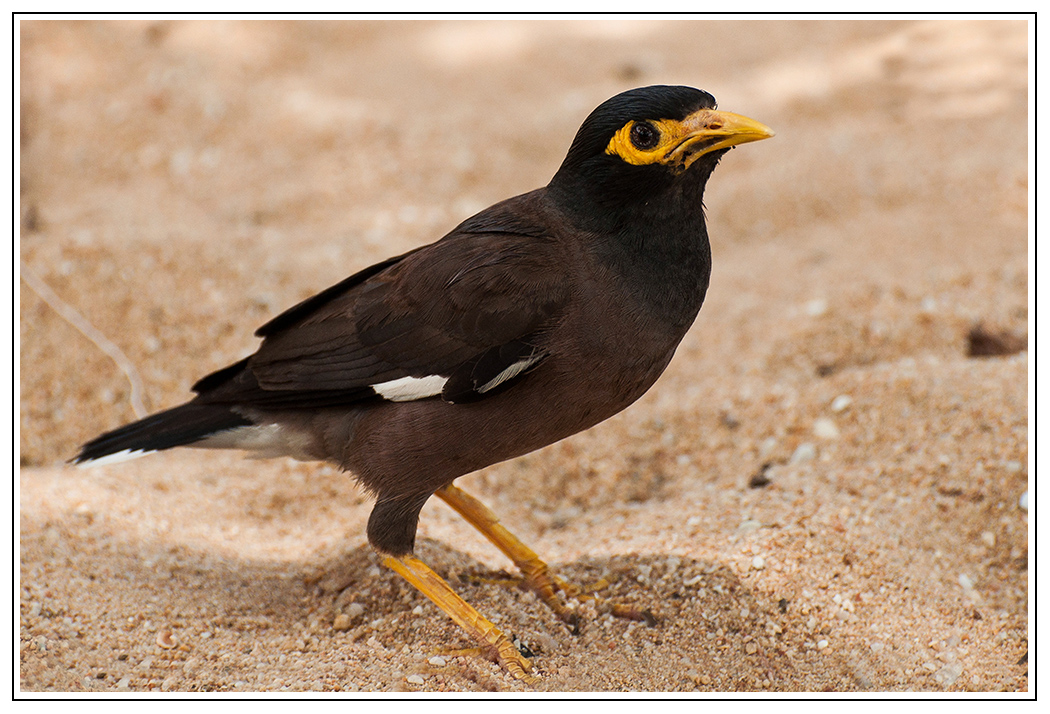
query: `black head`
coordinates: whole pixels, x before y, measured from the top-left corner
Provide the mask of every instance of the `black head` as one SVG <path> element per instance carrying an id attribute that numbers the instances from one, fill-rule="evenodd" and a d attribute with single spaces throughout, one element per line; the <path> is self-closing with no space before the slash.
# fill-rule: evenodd
<path id="1" fill-rule="evenodd" d="M 566 208 L 575 212 L 600 214 L 610 219 L 625 211 L 657 201 L 671 189 L 687 187 L 691 192 L 701 194 L 707 179 L 720 157 L 732 146 L 773 136 L 768 127 L 740 115 L 717 111 L 714 97 L 707 92 L 689 87 L 657 85 L 630 90 L 615 96 L 598 106 L 581 125 L 562 165 L 548 187 L 553 197 Z"/>

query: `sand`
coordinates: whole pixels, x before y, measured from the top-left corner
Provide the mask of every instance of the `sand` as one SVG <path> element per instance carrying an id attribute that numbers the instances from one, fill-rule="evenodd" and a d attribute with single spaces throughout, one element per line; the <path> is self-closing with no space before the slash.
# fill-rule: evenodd
<path id="1" fill-rule="evenodd" d="M 363 537 L 371 501 L 349 476 L 324 465 L 183 450 L 87 471 L 65 465 L 84 440 L 134 418 L 128 378 L 115 362 L 24 281 L 20 282 L 19 683 L 22 692 L 319 691 L 1028 692 L 1029 522 L 1020 498 L 1029 488 L 1028 28 L 1024 21 L 165 22 L 148 21 L 21 23 L 21 264 L 122 351 L 139 372 L 151 410 L 180 404 L 196 379 L 253 351 L 252 330 L 287 306 L 382 258 L 434 240 L 477 209 L 547 183 L 586 113 L 629 86 L 677 82 L 707 88 L 725 108 L 770 124 L 777 138 L 733 150 L 717 169 L 705 198 L 716 266 L 706 304 L 665 375 L 637 405 L 594 429 L 526 457 L 459 479 L 570 582 L 605 586 L 579 607 L 584 630 L 574 637 L 530 593 L 496 582 L 510 565 L 442 503 L 428 503 L 421 517 L 419 553 L 485 614 L 528 647 L 543 682 L 529 689 L 486 660 L 457 652 L 471 643 L 425 598 L 380 565 Z M 652 608 L 656 626 L 611 617 L 607 601 Z"/>

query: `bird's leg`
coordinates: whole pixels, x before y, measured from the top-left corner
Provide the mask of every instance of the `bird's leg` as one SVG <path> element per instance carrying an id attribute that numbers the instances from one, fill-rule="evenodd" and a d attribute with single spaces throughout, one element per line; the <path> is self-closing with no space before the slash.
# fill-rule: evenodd
<path id="1" fill-rule="evenodd" d="M 513 562 L 523 574 L 525 586 L 532 590 L 576 633 L 579 629 L 578 616 L 557 597 L 556 590 L 561 590 L 570 596 L 576 594 L 577 589 L 568 585 L 551 573 L 548 565 L 533 551 L 499 523 L 499 519 L 486 505 L 452 484 L 449 484 L 436 491 L 436 495 L 444 501 L 476 528 Z"/>
<path id="2" fill-rule="evenodd" d="M 531 666 L 510 640 L 495 626 L 451 589 L 445 580 L 419 559 L 411 555 L 384 556 L 384 564 L 399 574 L 432 601 L 487 650 L 494 652 L 499 663 L 511 676 L 530 684 L 538 682 L 540 678 L 530 673 Z"/>

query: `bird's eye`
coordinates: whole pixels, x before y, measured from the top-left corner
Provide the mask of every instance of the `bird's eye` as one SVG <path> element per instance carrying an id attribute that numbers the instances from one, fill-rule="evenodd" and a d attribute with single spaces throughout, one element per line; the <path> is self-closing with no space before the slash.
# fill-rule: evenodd
<path id="1" fill-rule="evenodd" d="M 647 122 L 638 122 L 631 127 L 630 134 L 630 139 L 632 144 L 636 149 L 644 151 L 651 150 L 657 146 L 660 140 L 660 132 L 651 124 Z"/>

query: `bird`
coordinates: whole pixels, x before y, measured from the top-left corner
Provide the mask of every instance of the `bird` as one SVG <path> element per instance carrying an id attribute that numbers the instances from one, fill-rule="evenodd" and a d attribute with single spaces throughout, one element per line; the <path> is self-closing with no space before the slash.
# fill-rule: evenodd
<path id="1" fill-rule="evenodd" d="M 466 219 L 437 241 L 371 265 L 279 314 L 254 332 L 262 340 L 255 353 L 196 382 L 190 401 L 103 434 L 83 445 L 72 461 L 79 465 L 108 464 L 180 446 L 244 450 L 254 456 L 329 462 L 350 473 L 376 498 L 365 529 L 368 541 L 384 563 L 433 601 L 512 677 L 530 683 L 539 681 L 532 665 L 510 639 L 455 592 L 447 582 L 413 553 L 420 510 L 433 495 L 446 502 L 516 564 L 525 582 L 565 623 L 575 626 L 575 614 L 558 595 L 572 593 L 539 556 L 503 526 L 488 507 L 453 483 L 456 479 L 490 465 L 529 453 L 596 425 L 631 405 L 656 383 L 697 316 L 709 286 L 712 261 L 703 203 L 704 188 L 720 159 L 735 146 L 772 137 L 775 132 L 760 122 L 719 109 L 711 93 L 687 86 L 655 85 L 625 90 L 602 103 L 585 118 L 548 185 L 500 202 Z"/>

